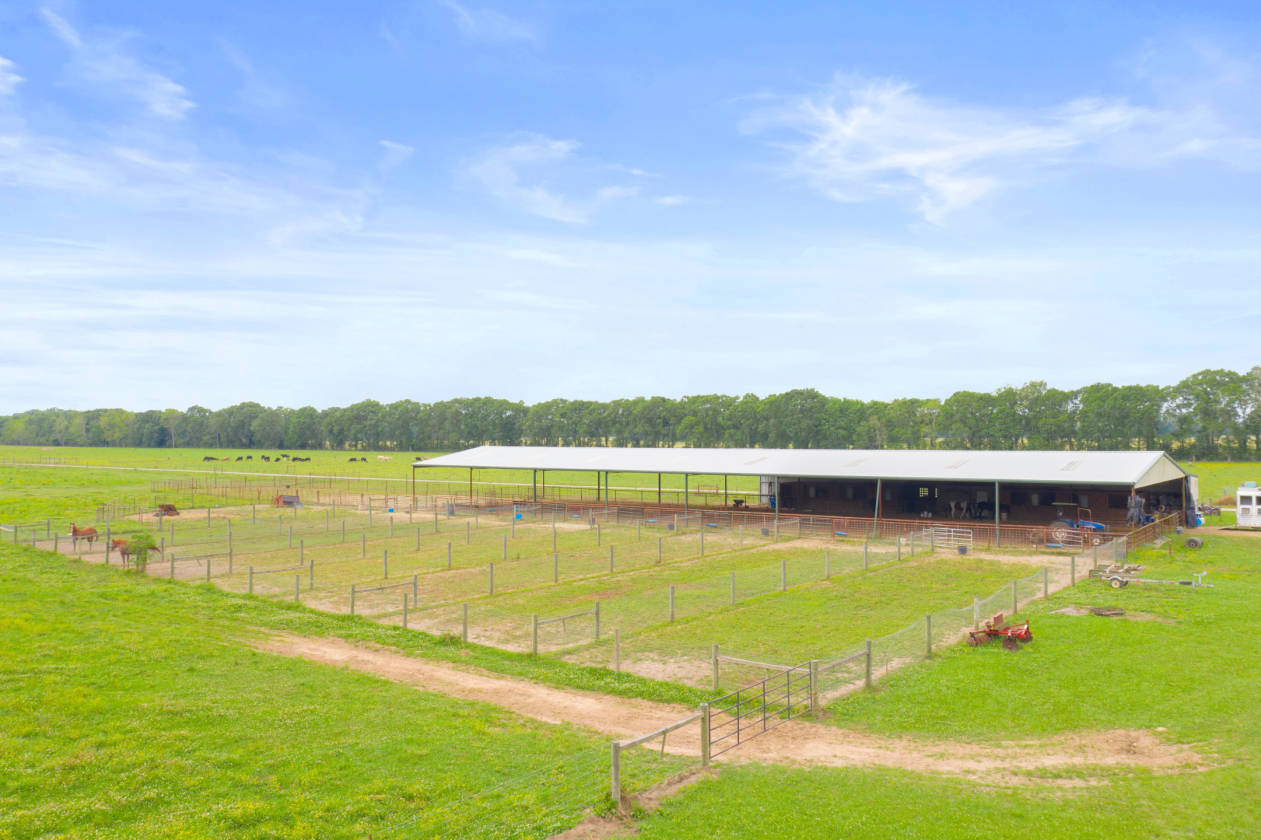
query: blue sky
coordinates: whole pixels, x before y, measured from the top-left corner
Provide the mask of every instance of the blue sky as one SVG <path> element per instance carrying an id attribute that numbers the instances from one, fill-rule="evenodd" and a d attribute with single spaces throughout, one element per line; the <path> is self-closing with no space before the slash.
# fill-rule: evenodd
<path id="1" fill-rule="evenodd" d="M 1261 17 L 1255 5 L 1115 4 L 875 4 L 323 2 L 0 4 L 0 412 L 39 407 L 216 407 L 247 399 L 288 406 L 490 395 L 527 400 L 781 391 L 798 386 L 867 399 L 946 394 L 1041 379 L 1063 388 L 1097 381 L 1171 383 L 1200 368 L 1256 365 L 1261 308 Z"/>

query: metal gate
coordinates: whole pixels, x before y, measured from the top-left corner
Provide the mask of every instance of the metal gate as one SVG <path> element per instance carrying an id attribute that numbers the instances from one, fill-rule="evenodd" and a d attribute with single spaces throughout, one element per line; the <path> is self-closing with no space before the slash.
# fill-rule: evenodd
<path id="1" fill-rule="evenodd" d="M 940 526 L 935 526 L 931 528 L 933 544 L 937 547 L 952 549 L 960 545 L 966 545 L 970 550 L 973 545 L 973 533 L 972 529 Z"/>
<path id="2" fill-rule="evenodd" d="M 808 663 L 779 672 L 709 703 L 709 756 L 714 757 L 793 718 L 808 713 L 812 707 L 812 668 Z"/>

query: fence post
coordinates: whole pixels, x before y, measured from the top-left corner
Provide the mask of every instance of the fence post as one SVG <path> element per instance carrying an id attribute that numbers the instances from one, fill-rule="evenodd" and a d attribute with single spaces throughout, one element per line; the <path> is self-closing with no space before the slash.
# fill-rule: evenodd
<path id="1" fill-rule="evenodd" d="M 553 583 L 557 585 L 559 577 L 559 567 L 558 554 L 554 553 L 553 556 Z"/>
<path id="2" fill-rule="evenodd" d="M 743 523 L 741 522 L 738 526 L 739 547 L 743 549 Z"/>
<path id="3" fill-rule="evenodd" d="M 206 575 L 205 579 L 208 584 L 211 580 L 212 570 L 212 566 L 213 558 L 207 556 L 206 561 Z"/>
<path id="4" fill-rule="evenodd" d="M 1098 568 L 1098 544 L 1092 544 L 1092 561 L 1093 567 Z"/>
<path id="5" fill-rule="evenodd" d="M 1018 602 L 1017 581 L 1013 580 L 1011 585 L 1012 601 L 1012 606 L 1011 613 L 1014 617 L 1018 611 Z"/>
<path id="6" fill-rule="evenodd" d="M 361 532 L 361 558 L 366 556 L 366 532 Z"/>
<path id="7" fill-rule="evenodd" d="M 346 520 L 344 518 L 341 522 L 341 541 L 343 544 L 346 540 L 346 532 L 345 528 L 346 524 Z"/>
<path id="8" fill-rule="evenodd" d="M 404 593 L 402 603 L 402 627 L 407 630 L 408 624 L 408 597 L 406 593 Z"/>
<path id="9" fill-rule="evenodd" d="M 394 517 L 391 513 L 389 516 L 389 537 L 392 539 L 394 536 Z"/>
<path id="10" fill-rule="evenodd" d="M 1049 567 L 1043 567 L 1043 594 L 1044 600 L 1049 599 Z"/>
<path id="11" fill-rule="evenodd" d="M 173 580 L 175 576 L 175 561 L 176 559 L 174 554 L 172 554 L 169 559 L 169 579 Z"/>
<path id="12" fill-rule="evenodd" d="M 448 540 L 447 547 L 447 569 L 450 570 L 452 569 L 452 542 Z"/>
<path id="13" fill-rule="evenodd" d="M 1076 555 L 1072 555 L 1070 558 L 1070 586 L 1075 586 L 1076 578 Z"/>
<path id="14" fill-rule="evenodd" d="M 614 804 L 618 811 L 621 812 L 621 791 L 620 768 L 620 755 L 621 745 L 617 740 L 611 743 L 611 783 L 610 794 Z"/>
<path id="15" fill-rule="evenodd" d="M 974 595 L 973 602 L 973 607 L 972 611 L 973 615 L 973 626 L 974 630 L 978 629 L 980 624 L 979 601 L 979 597 Z"/>
<path id="16" fill-rule="evenodd" d="M 466 537 L 465 544 L 468 545 L 470 544 L 471 534 L 471 530 L 470 523 L 466 520 Z"/>
<path id="17" fill-rule="evenodd" d="M 925 618 L 926 622 L 926 636 L 925 638 L 926 646 L 925 659 L 932 659 L 932 639 L 931 614 L 926 614 Z"/>
<path id="18" fill-rule="evenodd" d="M 614 668 L 615 672 L 620 673 L 621 660 L 620 641 L 620 629 L 614 629 Z"/>
<path id="19" fill-rule="evenodd" d="M 703 767 L 709 766 L 711 758 L 711 747 L 710 738 L 711 716 L 710 708 L 708 703 L 700 703 L 701 719 L 701 762 Z"/>
<path id="20" fill-rule="evenodd" d="M 288 548 L 292 548 L 293 540 L 293 527 L 291 524 L 288 528 Z"/>
<path id="21" fill-rule="evenodd" d="M 469 619 L 468 615 L 469 611 L 467 602 L 462 604 L 462 625 L 461 636 L 462 642 L 467 643 L 469 636 L 468 627 L 469 629 Z"/>
<path id="22" fill-rule="evenodd" d="M 299 539 L 299 564 L 301 565 L 305 563 L 304 544 L 304 539 Z"/>
<path id="23" fill-rule="evenodd" d="M 313 590 L 314 584 L 314 571 L 315 563 L 314 556 L 308 564 L 308 586 L 309 590 Z"/>
<path id="24" fill-rule="evenodd" d="M 830 579 L 830 550 L 825 550 L 825 570 L 824 579 L 826 580 Z"/>
<path id="25" fill-rule="evenodd" d="M 352 583 L 350 593 L 350 615 L 354 617 L 355 611 L 355 606 L 356 584 Z"/>
<path id="26" fill-rule="evenodd" d="M 703 556 L 705 555 L 705 536 L 704 525 L 702 521 L 702 528 L 700 532 L 700 555 Z"/>
<path id="27" fill-rule="evenodd" d="M 734 606 L 736 602 L 736 574 L 733 570 L 730 574 L 730 605 Z"/>
<path id="28" fill-rule="evenodd" d="M 817 715 L 820 713 L 819 704 L 819 661 L 816 659 L 811 659 L 809 665 L 810 687 L 809 696 L 811 712 Z"/>
<path id="29" fill-rule="evenodd" d="M 538 638 L 539 618 L 538 614 L 533 614 L 532 618 L 531 655 L 538 656 Z"/>
<path id="30" fill-rule="evenodd" d="M 327 533 L 330 529 L 330 511 L 326 508 L 325 514 L 326 514 L 325 530 Z"/>
<path id="31" fill-rule="evenodd" d="M 675 619 L 675 585 L 671 584 L 669 587 L 669 621 L 673 622 Z"/>
<path id="32" fill-rule="evenodd" d="M 295 595 L 295 603 L 300 603 L 300 574 L 295 574 L 295 587 L 294 591 Z"/>
<path id="33" fill-rule="evenodd" d="M 413 592 L 412 596 L 413 600 L 413 604 L 418 603 L 418 573 L 413 575 L 413 588 L 412 586 Z"/>
<path id="34" fill-rule="evenodd" d="M 252 566 L 250 566 L 248 576 L 248 594 L 253 594 L 254 590 L 254 570 Z"/>
<path id="35" fill-rule="evenodd" d="M 712 690 L 718 691 L 720 683 L 719 664 L 719 644 L 711 644 L 711 651 L 712 679 Z"/>
<path id="36" fill-rule="evenodd" d="M 872 640 L 867 640 L 865 646 L 865 669 L 864 684 L 866 689 L 869 690 L 872 688 Z"/>
<path id="37" fill-rule="evenodd" d="M 899 533 L 896 537 L 897 551 L 897 560 L 900 561 L 902 560 L 902 537 Z"/>
<path id="38" fill-rule="evenodd" d="M 507 558 L 507 548 L 508 538 L 506 534 L 502 536 L 502 541 L 501 560 L 506 562 Z"/>
<path id="39" fill-rule="evenodd" d="M 636 541 L 642 540 L 642 520 L 636 522 L 636 531 L 637 529 Z"/>
<path id="40" fill-rule="evenodd" d="M 112 547 L 111 536 L 111 528 L 107 523 L 105 538 L 105 564 L 109 565 L 110 552 Z M 14 529 L 14 543 L 17 544 L 18 536 L 18 528 L 15 524 Z"/>
<path id="41" fill-rule="evenodd" d="M 597 600 L 594 605 L 594 637 L 597 642 L 600 637 L 600 602 Z"/>
<path id="42" fill-rule="evenodd" d="M 915 552 L 915 535 L 913 529 L 909 537 L 909 548 L 910 556 L 914 558 Z"/>
<path id="43" fill-rule="evenodd" d="M 929 542 L 929 549 L 930 553 L 935 553 L 935 528 L 928 528 Z"/>
<path id="44" fill-rule="evenodd" d="M 662 560 L 662 537 L 659 536 L 657 539 L 657 564 L 660 564 Z"/>
<path id="45" fill-rule="evenodd" d="M 388 549 L 383 549 L 383 578 L 388 580 L 389 575 L 388 554 Z"/>
<path id="46" fill-rule="evenodd" d="M 488 565 L 489 585 L 488 594 L 493 596 L 494 592 L 494 565 L 491 561 Z"/>
<path id="47" fill-rule="evenodd" d="M 787 558 L 781 560 L 781 592 L 786 590 L 787 573 Z"/>
<path id="48" fill-rule="evenodd" d="M 602 532 L 600 524 L 596 522 L 595 527 L 597 538 L 597 546 L 602 545 Z"/>
<path id="49" fill-rule="evenodd" d="M 868 549 L 869 543 L 865 539 L 863 547 L 863 567 L 864 571 L 868 570 L 869 566 Z"/>

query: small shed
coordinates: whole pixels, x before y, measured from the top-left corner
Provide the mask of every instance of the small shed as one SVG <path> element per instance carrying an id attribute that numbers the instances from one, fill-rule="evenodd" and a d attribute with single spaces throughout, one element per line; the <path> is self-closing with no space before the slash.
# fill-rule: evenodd
<path id="1" fill-rule="evenodd" d="M 301 505 L 299 496 L 295 494 L 280 494 L 275 496 L 273 502 L 276 507 L 300 507 Z"/>
<path id="2" fill-rule="evenodd" d="M 1261 490 L 1255 481 L 1251 481 L 1238 488 L 1236 496 L 1236 517 L 1237 525 L 1244 527 L 1261 527 Z"/>

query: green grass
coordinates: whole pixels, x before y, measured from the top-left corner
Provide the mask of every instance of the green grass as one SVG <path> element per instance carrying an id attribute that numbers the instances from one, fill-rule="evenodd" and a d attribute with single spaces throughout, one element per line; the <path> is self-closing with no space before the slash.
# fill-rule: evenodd
<path id="1" fill-rule="evenodd" d="M 583 776 L 574 794 L 546 784 L 512 788 L 511 809 L 499 812 L 499 837 L 538 837 L 577 821 L 584 806 L 599 804 L 607 771 L 607 740 L 572 729 L 536 724 L 487 705 L 452 700 L 361 674 L 256 652 L 247 644 L 271 629 L 313 634 L 340 630 L 342 636 L 418 648 L 440 644 L 404 633 L 188 585 L 154 580 L 21 548 L 0 547 L 0 721 L 0 837 L 362 837 L 427 812 L 440 812 L 439 827 L 456 833 L 464 822 L 481 818 L 483 805 L 469 796 L 572 755 Z M 451 648 L 451 658 L 477 664 L 512 661 L 499 653 Z"/>
<path id="2" fill-rule="evenodd" d="M 1233 506 L 1236 490 L 1246 481 L 1256 481 L 1261 483 L 1261 462 L 1187 462 L 1180 465 L 1189 472 L 1199 477 L 1199 502 L 1216 503 L 1223 497 L 1229 497 Z"/>
<path id="3" fill-rule="evenodd" d="M 771 835 L 790 829 L 796 837 L 990 838 L 996 836 L 1035 836 L 1041 838 L 1255 838 L 1261 830 L 1261 707 L 1256 700 L 1261 691 L 1261 618 L 1254 607 L 1261 592 L 1261 545 L 1254 539 L 1215 537 L 1200 551 L 1145 550 L 1140 558 L 1152 577 L 1185 578 L 1191 571 L 1209 570 L 1213 589 L 1134 585 L 1118 591 L 1088 582 L 1028 608 L 1036 640 L 1014 655 L 993 644 L 973 650 L 961 644 L 889 677 L 874 693 L 853 695 L 829 706 L 828 719 L 836 725 L 889 735 L 993 741 L 1111 728 L 1152 730 L 1168 741 L 1196 744 L 1211 766 L 1198 772 L 1164 775 L 1141 771 L 1110 773 L 1103 784 L 1049 789 L 1038 784 L 997 789 L 964 781 L 887 770 L 732 767 L 670 801 L 643 823 L 643 838 L 730 838 Z M 1068 605 L 1119 606 L 1153 621 L 1059 615 L 1052 611 Z"/>

